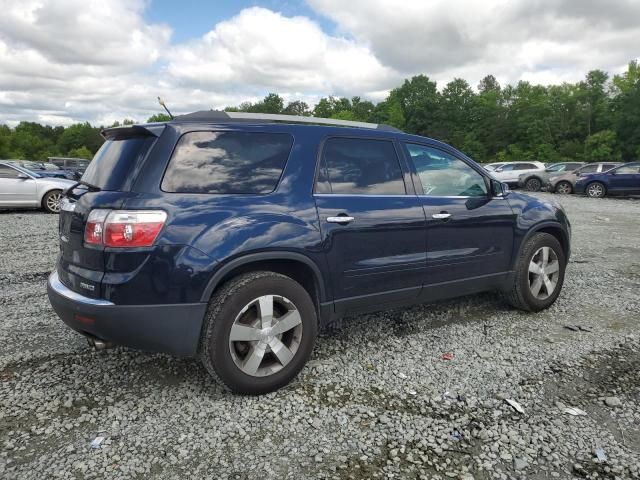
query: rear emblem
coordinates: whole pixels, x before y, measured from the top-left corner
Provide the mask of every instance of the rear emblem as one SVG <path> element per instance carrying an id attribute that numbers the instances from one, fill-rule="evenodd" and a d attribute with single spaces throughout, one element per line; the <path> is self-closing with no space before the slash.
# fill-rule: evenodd
<path id="1" fill-rule="evenodd" d="M 95 290 L 95 286 L 82 282 L 80 282 L 80 287 L 90 291 L 92 292 Z"/>

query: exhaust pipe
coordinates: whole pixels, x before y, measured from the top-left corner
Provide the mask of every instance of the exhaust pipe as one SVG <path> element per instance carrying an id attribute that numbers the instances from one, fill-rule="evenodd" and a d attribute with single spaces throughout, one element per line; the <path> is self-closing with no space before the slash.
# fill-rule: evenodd
<path id="1" fill-rule="evenodd" d="M 89 335 L 85 335 L 89 346 L 93 348 L 97 351 L 101 351 L 112 348 L 115 346 L 113 343 L 104 341 L 98 338 Z"/>

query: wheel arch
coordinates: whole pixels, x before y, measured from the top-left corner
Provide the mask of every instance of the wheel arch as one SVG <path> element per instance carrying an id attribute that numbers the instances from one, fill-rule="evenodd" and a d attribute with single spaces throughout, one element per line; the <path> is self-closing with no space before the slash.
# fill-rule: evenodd
<path id="1" fill-rule="evenodd" d="M 305 255 L 294 252 L 279 251 L 275 252 L 263 252 L 247 254 L 229 261 L 217 269 L 209 281 L 200 300 L 207 303 L 216 289 L 232 278 L 249 271 L 266 270 L 286 275 L 301 284 L 310 295 L 319 313 L 321 304 L 327 301 L 326 292 L 321 271 L 315 262 Z"/>
<path id="2" fill-rule="evenodd" d="M 570 240 L 566 231 L 562 227 L 561 223 L 551 222 L 544 222 L 533 227 L 526 233 L 521 242 L 518 249 L 518 255 L 514 255 L 514 259 L 512 264 L 512 268 L 515 268 L 515 262 L 526 243 L 532 236 L 538 233 L 546 233 L 555 237 L 559 242 L 562 248 L 567 262 L 570 254 Z"/>

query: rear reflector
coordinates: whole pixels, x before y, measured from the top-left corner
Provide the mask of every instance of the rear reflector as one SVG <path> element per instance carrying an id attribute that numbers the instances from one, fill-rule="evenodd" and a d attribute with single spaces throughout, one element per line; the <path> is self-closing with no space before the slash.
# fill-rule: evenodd
<path id="1" fill-rule="evenodd" d="M 85 229 L 85 243 L 95 245 L 103 245 L 107 247 L 147 247 L 153 244 L 165 223 L 167 216 L 166 212 L 157 210 L 151 211 L 141 211 L 105 210 L 99 209 L 91 211 Z"/>

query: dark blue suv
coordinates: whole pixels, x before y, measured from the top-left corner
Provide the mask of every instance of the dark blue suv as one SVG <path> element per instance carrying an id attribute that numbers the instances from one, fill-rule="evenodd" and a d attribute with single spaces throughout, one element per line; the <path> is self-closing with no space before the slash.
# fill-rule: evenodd
<path id="1" fill-rule="evenodd" d="M 594 198 L 601 198 L 607 195 L 640 195 L 640 162 L 631 162 L 601 173 L 594 173 L 578 176 L 574 189 L 576 194 L 585 194 L 589 197 Z"/>
<path id="2" fill-rule="evenodd" d="M 319 328 L 343 316 L 499 289 L 516 308 L 534 312 L 549 307 L 559 296 L 570 251 L 570 224 L 561 206 L 511 192 L 472 160 L 446 144 L 381 125 L 312 118 L 200 111 L 165 123 L 112 128 L 103 132 L 106 141 L 77 185 L 69 190 L 62 204 L 59 224 L 60 256 L 47 285 L 50 301 L 60 318 L 99 348 L 114 344 L 186 356 L 199 356 L 213 376 L 232 391 L 257 394 L 271 391 L 288 383 L 309 359 Z"/>

